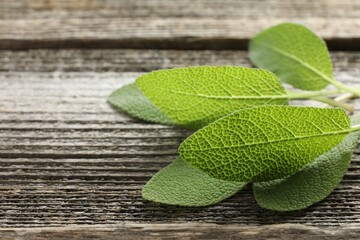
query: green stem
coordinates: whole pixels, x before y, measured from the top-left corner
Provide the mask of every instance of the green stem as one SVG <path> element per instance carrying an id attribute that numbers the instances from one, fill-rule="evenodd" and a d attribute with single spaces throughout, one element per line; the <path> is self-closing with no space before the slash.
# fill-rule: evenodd
<path id="1" fill-rule="evenodd" d="M 333 78 L 333 82 L 332 80 L 331 83 L 340 89 L 345 90 L 343 91 L 349 92 L 359 97 L 360 97 L 360 93 L 357 89 L 351 88 L 339 82 L 334 79 Z"/>
<path id="2" fill-rule="evenodd" d="M 337 107 L 340 107 L 346 110 L 351 113 L 355 112 L 354 111 L 354 107 L 350 105 L 343 102 L 337 101 L 329 98 L 323 97 L 313 97 L 309 99 L 311 99 L 328 104 L 329 105 Z"/>
<path id="3" fill-rule="evenodd" d="M 360 131 L 360 123 L 359 125 L 355 125 L 350 128 L 350 132 L 353 132 Z"/>
<path id="4" fill-rule="evenodd" d="M 345 90 L 337 89 L 333 89 L 335 90 L 319 91 L 315 91 L 302 93 L 294 92 L 288 92 L 287 98 L 290 99 L 310 99 L 315 97 L 332 95 L 333 94 L 337 94 L 345 92 L 343 91 Z"/>
<path id="5" fill-rule="evenodd" d="M 324 97 L 329 95 L 342 93 L 345 91 L 340 89 L 334 89 L 336 90 L 320 91 L 308 92 L 304 93 L 292 92 L 288 92 L 288 95 L 289 99 L 310 99 L 325 103 L 332 106 L 339 107 L 343 108 L 349 112 L 353 114 L 354 110 L 353 106 L 349 105 L 345 103 L 328 98 Z"/>
<path id="6" fill-rule="evenodd" d="M 342 102 L 346 101 L 355 97 L 356 96 L 352 93 L 345 93 L 333 99 L 336 101 Z"/>

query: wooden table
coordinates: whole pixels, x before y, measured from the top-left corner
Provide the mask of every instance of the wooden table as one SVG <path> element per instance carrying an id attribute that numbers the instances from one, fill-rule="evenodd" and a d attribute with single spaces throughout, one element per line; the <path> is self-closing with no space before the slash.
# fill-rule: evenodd
<path id="1" fill-rule="evenodd" d="M 141 74 L 152 70 L 194 65 L 249 65 L 246 49 L 247 41 L 258 31 L 280 22 L 291 21 L 305 24 L 325 38 L 332 51 L 336 79 L 350 85 L 360 85 L 360 4 L 359 0 L 305 0 L 301 1 L 281 0 L 184 0 L 180 1 L 144 0 L 27 0 L 10 1 L 0 0 L 0 231 L 0 239 L 172 239 L 179 237 L 183 239 L 282 239 L 359 238 L 360 230 L 360 148 L 355 152 L 351 167 L 339 187 L 325 200 L 303 211 L 288 213 L 277 213 L 262 209 L 256 204 L 250 187 L 218 205 L 201 208 L 188 208 L 158 205 L 141 199 L 141 188 L 152 175 L 176 157 L 178 144 L 191 133 L 183 129 L 146 123 L 115 111 L 106 103 L 106 98 L 113 90 L 132 81 Z"/>

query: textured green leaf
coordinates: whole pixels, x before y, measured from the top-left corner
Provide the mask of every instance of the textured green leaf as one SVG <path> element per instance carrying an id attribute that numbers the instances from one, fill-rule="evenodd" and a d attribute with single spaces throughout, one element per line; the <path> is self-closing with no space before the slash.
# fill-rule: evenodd
<path id="1" fill-rule="evenodd" d="M 360 135 L 359 131 L 348 135 L 340 144 L 318 157 L 311 163 L 307 165 L 300 171 L 286 178 L 265 182 L 254 183 L 253 187 L 256 200 L 261 207 L 272 210 L 281 211 L 285 211 L 300 210 L 308 207 L 326 198 L 338 185 L 342 179 L 351 161 L 352 153 L 358 142 Z M 360 115 L 352 118 L 352 124 L 360 124 Z"/>
<path id="2" fill-rule="evenodd" d="M 236 110 L 253 106 L 266 105 L 283 105 L 288 103 L 287 96 L 284 89 L 275 75 L 265 70 L 228 66 L 201 66 L 197 67 L 180 68 L 156 71 L 140 76 L 136 81 L 139 88 L 150 100 L 156 107 L 174 121 L 176 124 L 192 128 L 198 128 L 206 125 L 211 122 Z"/>
<path id="3" fill-rule="evenodd" d="M 178 159 L 154 175 L 148 183 L 144 187 L 142 191 L 142 195 L 145 199 L 156 202 L 166 204 L 184 206 L 205 206 L 217 203 L 229 197 L 244 187 L 247 183 L 231 182 L 225 181 L 213 178 L 201 171 L 192 167 L 184 161 L 179 158 Z"/>
<path id="4" fill-rule="evenodd" d="M 165 114 L 158 110 L 143 94 L 138 88 L 134 82 L 133 84 L 129 84 L 122 87 L 113 92 L 108 98 L 109 103 L 118 109 L 124 111 L 133 117 L 152 122 L 166 124 L 172 124 L 172 120 L 168 118 Z"/>
<path id="5" fill-rule="evenodd" d="M 259 67 L 270 70 L 279 76 L 280 80 L 288 83 L 298 88 L 308 90 L 319 90 L 324 88 L 330 83 L 336 82 L 333 77 L 333 69 L 330 57 L 325 42 L 319 37 L 307 28 L 299 24 L 285 23 L 270 28 L 258 34 L 251 40 L 249 48 L 249 53 L 251 61 Z"/>
<path id="6" fill-rule="evenodd" d="M 351 131 L 349 118 L 344 110 L 337 108 L 321 108 L 286 106 L 263 106 L 240 110 L 213 123 L 191 135 L 181 144 L 179 151 L 181 158 L 195 167 L 200 169 L 214 177 L 225 180 L 242 182 L 259 181 L 267 181 L 281 178 L 296 172 L 320 155 L 338 144 Z"/>

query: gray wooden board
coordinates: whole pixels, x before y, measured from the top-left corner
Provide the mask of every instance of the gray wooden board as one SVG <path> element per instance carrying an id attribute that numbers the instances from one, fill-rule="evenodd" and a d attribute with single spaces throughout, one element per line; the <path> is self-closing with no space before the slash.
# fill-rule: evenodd
<path id="1" fill-rule="evenodd" d="M 73 48 L 93 48 L 93 50 L 54 50 L 0 51 L 0 239 L 173 239 L 178 237 L 184 239 L 232 239 L 266 238 L 281 239 L 357 238 L 360 227 L 359 189 L 360 163 L 360 148 L 355 151 L 351 167 L 340 185 L 329 198 L 304 211 L 289 213 L 274 213 L 257 207 L 250 188 L 217 205 L 204 208 L 184 208 L 158 205 L 141 199 L 141 188 L 152 175 L 175 158 L 178 146 L 191 132 L 178 128 L 146 123 L 114 111 L 106 102 L 106 98 L 113 90 L 132 81 L 142 73 L 154 70 L 193 65 L 250 65 L 245 51 L 223 51 L 129 50 L 129 48 L 170 49 L 246 49 L 248 40 L 259 30 L 284 21 L 304 23 L 324 38 L 332 50 L 360 50 L 360 2 L 356 0 L 321 0 L 317 1 L 273 0 L 184 0 L 180 1 L 160 0 L 32 0 L 0 1 L 0 49 Z M 360 52 L 337 52 L 332 54 L 337 79 L 352 86 L 359 85 Z M 292 101 L 296 104 L 324 106 L 313 101 Z M 123 50 L 98 50 L 101 48 L 126 48 Z M 359 110 L 359 100 L 354 107 Z"/>
<path id="2" fill-rule="evenodd" d="M 140 239 L 152 240 L 163 239 L 199 239 L 203 240 L 216 239 L 237 239 L 241 240 L 256 239 L 261 240 L 265 239 L 282 240 L 296 239 L 301 240 L 336 239 L 357 239 L 360 233 L 359 226 L 355 225 L 349 225 L 345 227 L 330 228 L 323 228 L 293 224 L 264 225 L 262 226 L 249 226 L 233 224 L 219 225 L 204 223 L 150 224 L 136 223 L 122 223 L 124 224 L 104 225 L 99 225 L 91 226 L 91 231 L 88 226 L 47 227 L 41 228 L 28 228 L 6 229 L 0 229 L 1 239 L 4 240 L 12 239 L 21 240 L 37 240 L 41 239 L 64 240 L 72 239 L 76 240 L 89 239 L 102 239 L 106 240 L 117 239 L 127 240 Z"/>
<path id="3" fill-rule="evenodd" d="M 332 49 L 360 50 L 360 0 L 320 0 L 316 1 L 274 0 L 184 0 L 180 1 L 162 0 L 152 0 L 148 1 L 138 0 L 127 1 L 111 0 L 104 1 L 100 0 L 31 0 L 8 1 L 2 0 L 0 4 L 0 49 L 62 48 L 149 48 L 210 49 L 246 49 L 247 41 L 259 31 L 272 25 L 287 21 L 302 23 L 311 28 L 327 40 Z"/>
<path id="4" fill-rule="evenodd" d="M 319 0 L 315 2 L 311 0 L 298 1 L 292 0 L 208 0 L 185 0 L 181 1 L 161 0 L 148 0 L 146 1 L 136 0 L 129 1 L 121 0 L 34 0 L 30 1 L 22 0 L 15 1 L 1 1 L 0 19 L 42 19 L 46 18 L 59 19 L 65 19 L 66 17 L 81 18 L 91 18 L 95 17 L 112 18 L 120 17 L 137 18 L 167 18 L 171 17 L 178 18 L 185 17 L 200 18 L 209 17 L 217 19 L 240 17 L 252 18 L 253 17 L 265 17 L 264 12 L 269 16 L 278 17 L 306 17 L 315 16 L 323 18 L 358 18 L 360 13 L 359 2 L 355 0 Z"/>
<path id="5" fill-rule="evenodd" d="M 306 225 L 329 227 L 338 226 L 342 228 L 326 230 L 330 234 L 343 233 L 350 224 L 360 224 L 360 155 L 360 150 L 356 151 L 350 168 L 340 186 L 324 201 L 304 211 L 289 213 L 277 213 L 261 209 L 255 202 L 250 187 L 218 205 L 201 208 L 187 208 L 159 205 L 141 199 L 141 188 L 154 173 L 175 159 L 178 145 L 191 132 L 178 128 L 146 123 L 117 112 L 106 103 L 106 98 L 113 90 L 132 81 L 144 71 L 191 65 L 250 65 L 244 51 L 186 51 L 164 50 L 33 50 L 13 52 L 0 50 L 0 226 L 9 228 L 20 227 L 67 226 L 71 224 L 121 224 L 128 222 L 148 223 L 149 230 L 159 226 L 149 223 L 179 223 L 181 229 L 187 223 L 186 228 L 197 229 L 199 223 L 266 225 L 271 224 L 302 224 L 294 227 L 298 233 Z M 353 86 L 358 83 L 360 64 L 360 52 L 347 53 L 338 52 L 332 54 L 335 66 L 335 75 L 338 80 Z M 1 230 L 5 237 L 26 234 L 31 239 L 33 232 L 22 230 Z M 134 229 L 131 224 L 126 227 L 121 225 L 117 229 L 125 232 Z M 209 230 L 221 232 L 223 228 L 216 230 L 209 225 Z M 59 230 L 50 230 L 54 235 Z M 305 104 L 318 104 L 312 101 Z M 149 232 L 143 231 L 144 236 Z"/>

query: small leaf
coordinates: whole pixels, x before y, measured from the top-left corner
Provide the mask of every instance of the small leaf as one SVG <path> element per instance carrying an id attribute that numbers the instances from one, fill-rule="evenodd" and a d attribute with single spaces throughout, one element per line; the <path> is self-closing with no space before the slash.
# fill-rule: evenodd
<path id="1" fill-rule="evenodd" d="M 201 129 L 189 137 L 181 144 L 179 151 L 181 158 L 197 168 L 216 178 L 230 181 L 247 182 L 267 181 L 282 178 L 296 172 L 320 155 L 338 144 L 351 131 L 349 118 L 344 110 L 340 109 L 285 106 L 264 106 L 241 110 L 221 119 Z"/>
<path id="2" fill-rule="evenodd" d="M 340 144 L 318 157 L 313 162 L 306 166 L 300 171 L 286 178 L 265 182 L 254 183 L 253 186 L 254 194 L 259 205 L 264 208 L 279 211 L 287 211 L 300 210 L 308 207 L 326 198 L 338 185 L 342 179 L 351 161 L 352 153 L 358 142 L 360 135 L 359 131 L 348 135 Z M 360 124 L 360 115 L 352 118 L 353 124 Z"/>
<path id="3" fill-rule="evenodd" d="M 138 88 L 134 82 L 133 84 L 129 84 L 122 87 L 113 92 L 108 98 L 109 103 L 118 109 L 122 110 L 126 112 L 133 117 L 152 122 L 164 124 L 173 124 L 172 120 L 168 118 L 165 114 L 158 110 L 143 94 Z"/>
<path id="4" fill-rule="evenodd" d="M 148 183 L 144 187 L 142 191 L 142 195 L 145 199 L 156 202 L 166 204 L 184 206 L 190 206 L 194 207 L 205 206 L 217 203 L 229 197 L 244 187 L 247 183 L 229 182 L 213 178 L 201 171 L 192 167 L 178 157 L 178 159 L 154 175 Z"/>
<path id="5" fill-rule="evenodd" d="M 145 96 L 161 111 L 179 125 L 192 128 L 198 128 L 206 125 L 236 110 L 249 107 L 263 105 L 286 105 L 288 102 L 288 97 L 283 87 L 275 75 L 265 70 L 228 66 L 198 66 L 200 67 L 179 68 L 168 70 L 155 71 L 141 76 L 136 80 L 136 83 Z"/>
<path id="6" fill-rule="evenodd" d="M 323 40 L 307 28 L 299 24 L 285 23 L 270 28 L 256 35 L 251 41 L 249 47 L 249 54 L 251 60 L 256 66 L 267 69 L 273 72 L 279 77 L 281 81 L 287 82 L 295 87 L 306 90 L 319 90 L 324 88 L 330 83 L 336 82 L 333 77 L 333 69 L 327 46 Z"/>

